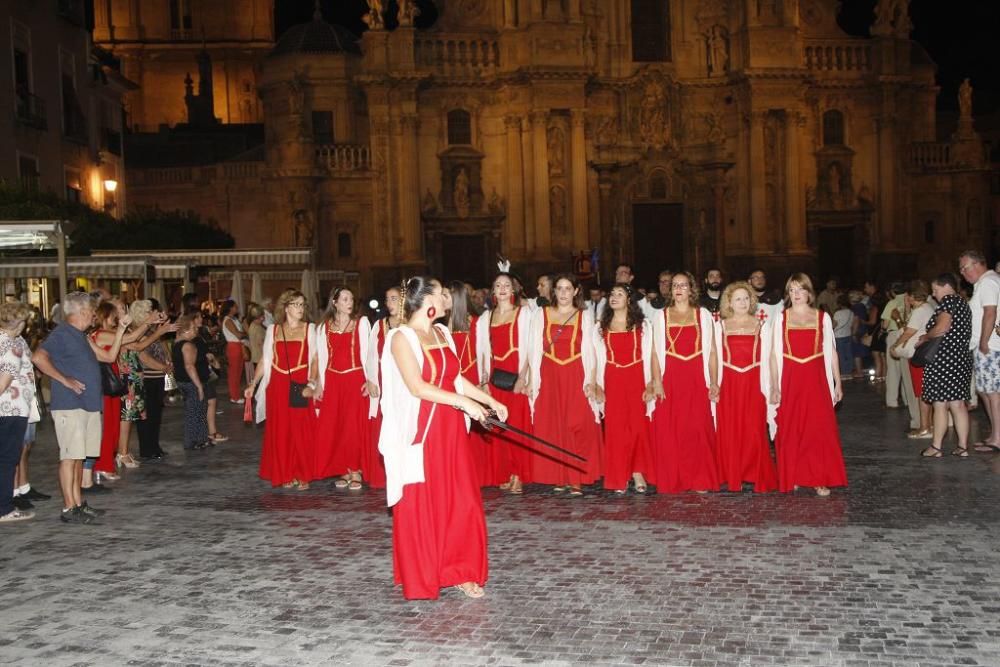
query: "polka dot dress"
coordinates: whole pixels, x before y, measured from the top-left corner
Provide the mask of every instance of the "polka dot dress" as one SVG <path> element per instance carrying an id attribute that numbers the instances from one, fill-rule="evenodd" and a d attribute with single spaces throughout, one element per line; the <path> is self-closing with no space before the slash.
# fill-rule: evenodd
<path id="1" fill-rule="evenodd" d="M 927 332 L 934 327 L 940 313 L 949 313 L 952 319 L 950 329 L 945 335 L 932 362 L 924 368 L 923 400 L 927 402 L 966 401 L 970 400 L 971 377 L 973 365 L 972 353 L 969 348 L 972 333 L 971 328 L 971 311 L 967 303 L 960 297 L 954 294 L 943 298 L 927 325 Z"/>

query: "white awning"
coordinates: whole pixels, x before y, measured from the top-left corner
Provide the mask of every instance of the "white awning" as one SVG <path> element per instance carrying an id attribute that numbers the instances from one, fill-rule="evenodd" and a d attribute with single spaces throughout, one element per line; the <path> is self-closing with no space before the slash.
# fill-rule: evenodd
<path id="1" fill-rule="evenodd" d="M 183 263 L 199 266 L 216 266 L 229 268 L 278 267 L 297 267 L 306 268 L 312 266 L 314 250 L 306 248 L 276 248 L 274 249 L 257 249 L 235 250 L 214 249 L 200 250 L 139 251 L 135 252 L 100 250 L 93 251 L 92 256 L 109 258 L 114 257 L 133 256 L 140 253 L 149 256 L 157 266 L 160 262 Z"/>
<path id="2" fill-rule="evenodd" d="M 71 278 L 93 278 L 145 279 L 148 260 L 142 259 L 120 260 L 112 260 L 105 258 L 88 257 L 67 259 L 67 275 Z M 56 258 L 0 258 L 0 278 L 50 278 L 55 279 L 59 277 L 59 264 Z"/>

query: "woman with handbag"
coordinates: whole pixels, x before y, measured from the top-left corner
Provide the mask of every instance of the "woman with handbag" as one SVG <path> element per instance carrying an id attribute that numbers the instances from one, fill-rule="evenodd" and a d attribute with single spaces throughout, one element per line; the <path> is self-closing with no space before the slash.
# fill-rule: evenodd
<path id="1" fill-rule="evenodd" d="M 830 487 L 848 485 L 834 406 L 843 398 L 839 364 L 836 352 L 834 331 L 830 316 L 814 307 L 815 293 L 808 275 L 796 273 L 787 280 L 785 288 L 785 310 L 774 315 L 769 365 L 770 379 L 770 407 L 768 417 L 777 455 L 778 491 L 785 492 L 797 490 L 801 486 L 813 486 L 818 496 L 830 496 Z"/>
<path id="2" fill-rule="evenodd" d="M 484 421 L 489 406 L 501 421 L 507 418 L 505 406 L 462 378 L 453 340 L 446 326 L 433 324 L 444 308 L 441 283 L 428 277 L 413 277 L 406 282 L 403 293 L 406 324 L 390 331 L 382 364 L 384 421 L 378 445 L 387 465 L 387 504 L 392 507 L 394 576 L 406 599 L 438 599 L 442 588 L 455 587 L 467 597 L 482 598 L 488 574 L 487 537 L 481 493 L 470 449 L 468 433 L 469 418 Z"/>
<path id="3" fill-rule="evenodd" d="M 594 333 L 596 365 L 595 380 L 598 398 L 602 398 L 605 427 L 603 455 L 604 488 L 624 496 L 631 478 L 637 493 L 645 493 L 652 457 L 649 435 L 652 391 L 651 380 L 652 331 L 650 323 L 645 319 L 638 302 L 641 297 L 628 284 L 620 283 L 612 287 Z"/>
<path id="4" fill-rule="evenodd" d="M 277 486 L 307 490 L 315 469 L 313 442 L 317 435 L 317 419 L 311 398 L 315 389 L 316 365 L 316 339 L 315 326 L 306 320 L 306 298 L 299 290 L 286 290 L 277 300 L 273 324 L 267 328 L 262 360 L 244 394 L 245 400 L 256 399 L 256 422 L 265 422 L 259 476 Z"/>
<path id="5" fill-rule="evenodd" d="M 520 307 L 513 277 L 508 272 L 497 274 L 492 286 L 493 308 L 482 315 L 477 322 L 477 355 L 482 375 L 481 386 L 507 408 L 509 425 L 528 432 L 532 431 L 529 401 L 528 345 L 531 316 L 530 309 Z M 535 457 L 527 439 L 505 431 L 501 433 L 489 433 L 486 466 L 490 482 L 513 494 L 523 494 L 523 485 L 531 482 Z"/>
<path id="6" fill-rule="evenodd" d="M 918 339 L 912 362 L 923 367 L 922 400 L 933 405 L 933 443 L 920 454 L 923 458 L 941 458 L 942 444 L 948 429 L 948 412 L 952 417 L 958 439 L 957 447 L 950 454 L 966 459 L 969 455 L 968 447 L 969 419 L 966 404 L 970 399 L 973 361 L 970 343 L 972 336 L 971 310 L 967 302 L 958 294 L 958 281 L 952 273 L 938 275 L 931 285 L 933 297 L 939 303 L 927 325 L 927 331 Z"/>
<path id="7" fill-rule="evenodd" d="M 314 400 L 319 403 L 318 424 L 316 442 L 314 479 L 338 478 L 335 483 L 337 488 L 347 488 L 353 491 L 362 489 L 362 479 L 367 480 L 372 471 L 374 455 L 369 421 L 370 391 L 364 363 L 368 357 L 371 329 L 368 319 L 357 313 L 357 302 L 350 288 L 340 286 L 332 290 L 322 321 L 316 326 L 316 387 Z"/>
<path id="8" fill-rule="evenodd" d="M 378 444 L 382 421 L 382 413 L 379 400 L 381 388 L 381 370 L 380 363 L 388 333 L 402 324 L 402 300 L 400 287 L 394 286 L 386 290 L 384 303 L 387 315 L 374 323 L 370 336 L 366 363 L 366 375 L 369 385 L 369 427 L 371 434 L 371 446 L 374 451 L 367 481 L 371 488 L 384 489 L 386 484 L 384 459 L 378 451 Z"/>
<path id="9" fill-rule="evenodd" d="M 934 312 L 934 306 L 929 303 L 930 288 L 924 280 L 915 280 L 910 284 L 906 297 L 910 314 L 902 333 L 889 353 L 896 358 L 907 360 L 907 369 L 911 378 L 916 406 L 908 406 L 911 414 L 911 427 L 915 420 L 920 426 L 909 430 L 907 437 L 913 439 L 932 438 L 931 422 L 932 406 L 922 400 L 924 370 L 923 366 L 917 366 L 912 363 L 912 358 L 916 348 L 916 342 L 924 331 Z"/>
<path id="10" fill-rule="evenodd" d="M 530 399 L 534 435 L 570 450 L 586 459 L 586 463 L 547 456 L 536 456 L 533 471 L 533 481 L 556 486 L 557 490 L 566 490 L 571 497 L 583 496 L 582 486 L 593 483 L 601 476 L 600 460 L 602 445 L 598 388 L 595 380 L 596 354 L 594 346 L 594 318 L 591 311 L 582 309 L 582 298 L 579 283 L 575 276 L 563 273 L 555 279 L 553 287 L 553 304 L 537 310 L 532 319 L 529 337 Z"/>

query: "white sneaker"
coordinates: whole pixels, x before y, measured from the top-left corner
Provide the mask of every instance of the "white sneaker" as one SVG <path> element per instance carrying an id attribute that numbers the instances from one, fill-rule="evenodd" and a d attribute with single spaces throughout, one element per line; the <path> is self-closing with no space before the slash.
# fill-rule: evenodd
<path id="1" fill-rule="evenodd" d="M 0 516 L 0 522 L 6 523 L 7 522 L 14 522 L 32 519 L 34 516 L 34 512 L 29 511 L 15 510 L 3 516 Z"/>
<path id="2" fill-rule="evenodd" d="M 231 399 L 230 398 L 230 402 L 236 404 L 240 404 L 240 405 L 244 404 L 245 400 L 246 399 L 241 398 L 237 400 Z"/>

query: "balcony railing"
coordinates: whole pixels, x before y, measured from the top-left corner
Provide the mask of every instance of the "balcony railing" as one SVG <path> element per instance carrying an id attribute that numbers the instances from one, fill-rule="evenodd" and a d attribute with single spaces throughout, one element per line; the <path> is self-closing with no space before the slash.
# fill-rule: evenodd
<path id="1" fill-rule="evenodd" d="M 47 129 L 48 125 L 47 121 L 46 106 L 44 100 L 36 95 L 24 92 L 18 92 L 16 95 L 15 113 L 17 121 L 22 124 L 42 130 Z"/>
<path id="2" fill-rule="evenodd" d="M 168 168 L 135 169 L 126 171 L 128 184 L 138 186 L 164 186 L 185 185 L 193 182 L 193 169 L 189 167 L 172 167 Z"/>
<path id="3" fill-rule="evenodd" d="M 418 65 L 431 69 L 437 74 L 447 77 L 478 77 L 495 73 L 500 65 L 499 47 L 496 40 L 472 36 L 455 36 L 446 37 L 418 38 L 415 45 L 415 55 Z"/>
<path id="4" fill-rule="evenodd" d="M 246 162 L 228 162 L 223 164 L 223 174 L 228 179 L 247 179 L 257 177 L 262 162 L 248 161 Z"/>
<path id="5" fill-rule="evenodd" d="M 908 145 L 905 155 L 906 165 L 910 170 L 929 171 L 965 170 L 971 168 L 980 168 L 989 163 L 989 159 L 987 146 L 976 141 L 956 141 L 951 142 L 916 142 Z"/>
<path id="6" fill-rule="evenodd" d="M 871 44 L 864 40 L 808 40 L 805 45 L 803 51 L 804 67 L 809 70 L 829 72 L 869 72 L 873 69 Z"/>
<path id="7" fill-rule="evenodd" d="M 371 152 L 369 147 L 364 145 L 336 144 L 331 144 L 316 147 L 316 157 L 318 163 L 333 172 L 346 172 L 367 170 L 371 168 Z"/>

